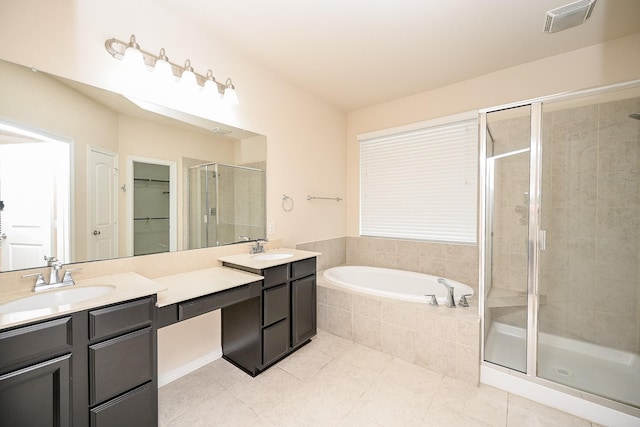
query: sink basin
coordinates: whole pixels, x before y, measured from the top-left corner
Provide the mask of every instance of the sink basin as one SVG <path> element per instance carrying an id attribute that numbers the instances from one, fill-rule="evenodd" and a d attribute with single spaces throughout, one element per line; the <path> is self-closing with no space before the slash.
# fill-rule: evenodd
<path id="1" fill-rule="evenodd" d="M 273 260 L 279 260 L 289 258 L 293 256 L 293 254 L 285 253 L 260 253 L 262 254 L 257 254 L 252 256 L 252 259 L 260 261 Z"/>
<path id="2" fill-rule="evenodd" d="M 115 289 L 115 286 L 107 285 L 96 285 L 98 286 L 77 287 L 73 287 L 39 293 L 23 298 L 8 302 L 4 304 L 0 304 L 0 314 L 37 310 L 45 308 L 57 307 L 75 303 L 102 296 L 111 292 Z"/>

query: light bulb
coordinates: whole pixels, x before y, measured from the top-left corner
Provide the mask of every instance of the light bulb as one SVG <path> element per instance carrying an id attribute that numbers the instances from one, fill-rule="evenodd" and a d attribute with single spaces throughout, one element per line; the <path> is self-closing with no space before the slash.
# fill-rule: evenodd
<path id="1" fill-rule="evenodd" d="M 207 72 L 206 79 L 204 84 L 203 91 L 206 95 L 208 97 L 218 100 L 222 97 L 221 96 L 218 89 L 218 85 L 212 73 L 212 70 L 209 69 Z"/>
<path id="2" fill-rule="evenodd" d="M 131 35 L 130 42 L 128 46 L 125 50 L 123 57 L 123 61 L 126 66 L 132 69 L 136 69 L 140 70 L 144 65 L 144 58 L 142 53 L 135 39 L 135 35 Z"/>
<path id="3" fill-rule="evenodd" d="M 235 105 L 239 104 L 237 95 L 234 87 L 230 78 L 228 78 L 226 82 L 226 89 L 225 87 L 223 98 L 225 102 L 229 105 Z"/>
<path id="4" fill-rule="evenodd" d="M 196 90 L 198 87 L 196 76 L 190 64 L 190 60 L 186 60 L 185 63 L 184 70 L 181 77 L 180 81 L 180 85 L 190 90 Z"/>
<path id="5" fill-rule="evenodd" d="M 171 82 L 174 78 L 172 67 L 167 56 L 163 47 L 160 51 L 158 58 L 155 63 L 153 71 L 153 76 L 159 81 Z"/>

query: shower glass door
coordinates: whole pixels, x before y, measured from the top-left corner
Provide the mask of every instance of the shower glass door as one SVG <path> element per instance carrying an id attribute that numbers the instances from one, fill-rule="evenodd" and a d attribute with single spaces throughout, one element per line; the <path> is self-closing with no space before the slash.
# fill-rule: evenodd
<path id="1" fill-rule="evenodd" d="M 486 113 L 486 182 L 485 201 L 486 205 L 485 276 L 484 336 L 485 341 L 483 360 L 525 373 L 527 367 L 528 295 L 529 190 L 531 131 L 531 107 L 527 106 Z"/>
<path id="2" fill-rule="evenodd" d="M 640 408 L 640 121 L 633 114 L 640 112 L 639 90 L 634 88 L 543 105 L 541 229 L 546 232 L 545 247 L 541 247 L 538 292 L 538 331 L 537 375 L 545 379 Z"/>

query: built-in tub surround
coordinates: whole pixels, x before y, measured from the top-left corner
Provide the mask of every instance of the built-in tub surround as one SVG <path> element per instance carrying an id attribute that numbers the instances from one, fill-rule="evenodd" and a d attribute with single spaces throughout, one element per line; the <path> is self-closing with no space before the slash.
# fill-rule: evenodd
<path id="1" fill-rule="evenodd" d="M 480 325 L 477 303 L 472 299 L 469 307 L 451 309 L 445 306 L 434 307 L 426 303 L 406 302 L 344 290 L 334 285 L 319 274 L 318 279 L 318 327 L 331 333 L 394 356 L 445 375 L 473 384 L 479 383 L 480 357 Z"/>
<path id="2" fill-rule="evenodd" d="M 298 249 L 321 252 L 322 256 L 318 258 L 318 270 L 322 271 L 337 266 L 346 264 L 388 268 L 419 272 L 440 277 L 444 277 L 470 285 L 477 293 L 478 285 L 478 250 L 477 245 L 469 245 L 368 237 L 349 237 L 344 237 L 304 243 L 296 245 Z"/>

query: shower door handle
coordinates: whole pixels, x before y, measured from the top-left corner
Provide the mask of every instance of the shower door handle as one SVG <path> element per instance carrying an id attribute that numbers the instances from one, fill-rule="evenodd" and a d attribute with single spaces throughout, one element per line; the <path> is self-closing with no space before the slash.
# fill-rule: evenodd
<path id="1" fill-rule="evenodd" d="M 540 230 L 539 245 L 540 251 L 542 251 L 546 250 L 546 230 Z"/>

